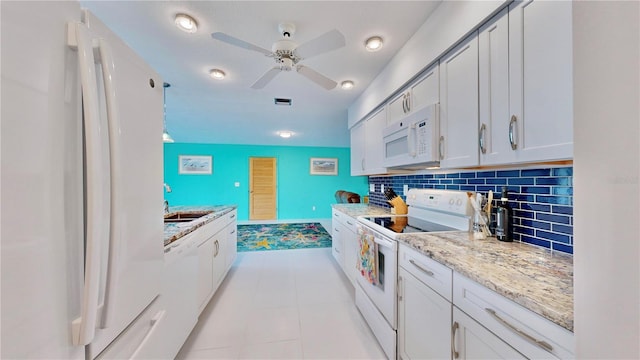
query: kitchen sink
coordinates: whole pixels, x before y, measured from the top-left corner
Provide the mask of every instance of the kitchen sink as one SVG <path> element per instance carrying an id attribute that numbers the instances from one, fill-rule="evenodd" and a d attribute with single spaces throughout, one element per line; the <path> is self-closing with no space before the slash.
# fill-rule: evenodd
<path id="1" fill-rule="evenodd" d="M 212 213 L 214 211 L 199 211 L 197 212 L 178 212 L 164 217 L 164 221 L 165 223 L 188 222 L 194 220 Z"/>

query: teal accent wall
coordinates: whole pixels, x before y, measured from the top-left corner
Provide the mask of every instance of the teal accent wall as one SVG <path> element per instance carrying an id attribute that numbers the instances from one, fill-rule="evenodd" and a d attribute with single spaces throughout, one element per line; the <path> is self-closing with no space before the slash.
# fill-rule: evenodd
<path id="1" fill-rule="evenodd" d="M 238 220 L 248 220 L 249 193 L 249 157 L 275 157 L 277 165 L 277 200 L 278 204 L 277 219 L 314 219 L 331 217 L 331 204 L 335 203 L 334 193 L 338 190 L 345 190 L 355 192 L 363 196 L 368 194 L 368 180 L 366 176 L 351 177 L 350 172 L 350 148 L 274 146 L 202 144 L 181 143 L 165 143 L 164 148 L 164 180 L 172 189 L 171 193 L 165 192 L 165 198 L 172 205 L 205 205 L 234 204 L 238 205 Z M 213 159 L 213 175 L 189 175 L 179 174 L 178 155 L 211 155 Z M 338 176 L 310 175 L 310 157 L 338 158 Z M 234 186 L 234 182 L 240 182 L 239 188 Z M 316 210 L 311 210 L 314 205 Z"/>

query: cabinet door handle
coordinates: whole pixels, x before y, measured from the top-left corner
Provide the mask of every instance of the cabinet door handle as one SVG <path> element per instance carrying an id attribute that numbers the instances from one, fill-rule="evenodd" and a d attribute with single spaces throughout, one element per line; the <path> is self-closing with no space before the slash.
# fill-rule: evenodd
<path id="1" fill-rule="evenodd" d="M 361 161 L 361 167 L 364 172 L 365 169 L 365 161 L 364 157 Z"/>
<path id="2" fill-rule="evenodd" d="M 346 221 L 348 225 L 349 225 L 353 226 L 354 224 L 349 221 Z"/>
<path id="3" fill-rule="evenodd" d="M 397 285 L 398 289 L 397 288 L 398 297 L 398 301 L 403 301 L 402 283 L 403 278 L 402 277 L 398 277 L 398 281 Z"/>
<path id="4" fill-rule="evenodd" d="M 406 94 L 403 94 L 402 99 L 403 113 L 406 114 L 407 112 L 406 98 Z"/>
<path id="5" fill-rule="evenodd" d="M 334 228 L 334 231 L 338 232 L 340 231 L 336 228 Z"/>
<path id="6" fill-rule="evenodd" d="M 500 323 L 525 339 L 542 348 L 550 352 L 553 352 L 553 347 L 545 341 L 536 339 L 536 338 L 524 332 L 500 317 L 493 309 L 489 308 L 485 308 L 485 311 L 491 315 L 495 319 Z"/>
<path id="7" fill-rule="evenodd" d="M 339 254 L 341 252 L 337 249 L 339 248 L 334 247 L 335 251 Z"/>
<path id="8" fill-rule="evenodd" d="M 407 108 L 407 112 L 408 114 L 411 110 L 411 93 L 409 92 L 407 92 L 406 97 Z"/>
<path id="9" fill-rule="evenodd" d="M 479 139 L 479 146 L 482 153 L 483 154 L 487 153 L 486 152 L 485 141 L 486 124 L 482 124 L 481 128 L 480 126 Z"/>
<path id="10" fill-rule="evenodd" d="M 509 139 L 511 146 L 512 150 L 516 150 L 517 148 L 517 141 L 515 132 L 514 128 L 516 124 L 518 118 L 514 115 L 512 115 L 509 125 Z"/>
<path id="11" fill-rule="evenodd" d="M 459 358 L 459 353 L 456 349 L 455 344 L 455 339 L 459 326 L 458 322 L 454 322 L 452 325 L 451 332 L 451 347 L 452 357 L 455 359 Z"/>
<path id="12" fill-rule="evenodd" d="M 219 254 L 219 243 L 217 239 L 214 243 L 215 247 L 214 258 Z"/>
<path id="13" fill-rule="evenodd" d="M 439 143 L 439 156 L 440 160 L 444 159 L 444 136 L 440 136 Z"/>
<path id="14" fill-rule="evenodd" d="M 417 268 L 426 274 L 431 277 L 434 277 L 434 273 L 431 271 L 424 268 L 419 265 L 412 259 L 410 259 L 409 262 Z"/>

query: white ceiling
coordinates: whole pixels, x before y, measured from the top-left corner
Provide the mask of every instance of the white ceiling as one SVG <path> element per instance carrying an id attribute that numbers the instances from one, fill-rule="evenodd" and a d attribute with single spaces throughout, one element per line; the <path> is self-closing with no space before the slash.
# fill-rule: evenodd
<path id="1" fill-rule="evenodd" d="M 440 1 L 195 1 L 82 1 L 82 5 L 90 10 L 117 33 L 171 85 L 166 92 L 167 129 L 176 142 L 203 143 L 348 147 L 347 109 L 404 44 L 426 20 Z M 349 79 L 355 81 L 356 87 L 348 92 L 338 88 L 327 91 L 294 71 L 281 73 L 262 90 L 249 88 L 262 74 L 275 65 L 274 60 L 259 53 L 235 47 L 211 38 L 211 32 L 223 32 L 267 49 L 280 38 L 277 25 L 282 22 L 294 23 L 297 29 L 292 38 L 299 45 L 337 28 L 346 38 L 346 47 L 303 60 L 303 64 L 338 82 Z M 175 13 L 186 12 L 198 20 L 198 33 L 190 34 L 177 30 L 173 21 Z M 366 51 L 363 45 L 365 38 L 378 34 L 386 40 L 381 51 L 371 53 Z M 212 79 L 208 73 L 214 67 L 227 72 L 227 77 L 222 81 Z M 274 105 L 274 97 L 292 98 L 293 106 L 287 107 Z M 278 130 L 290 130 L 296 134 L 290 139 L 283 139 L 275 135 Z"/>

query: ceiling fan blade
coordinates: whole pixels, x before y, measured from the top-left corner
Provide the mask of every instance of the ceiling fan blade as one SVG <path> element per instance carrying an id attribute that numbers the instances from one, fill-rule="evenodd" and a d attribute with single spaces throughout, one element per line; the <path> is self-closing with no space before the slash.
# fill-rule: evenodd
<path id="1" fill-rule="evenodd" d="M 343 35 L 340 31 L 334 29 L 322 35 L 299 46 L 295 50 L 296 54 L 302 58 L 307 58 L 337 49 L 345 46 L 345 39 Z"/>
<path id="2" fill-rule="evenodd" d="M 312 69 L 303 65 L 298 65 L 296 68 L 297 72 L 301 74 L 310 80 L 314 82 L 327 90 L 333 90 L 337 85 L 337 83 L 323 75 Z"/>
<path id="3" fill-rule="evenodd" d="M 275 76 L 281 72 L 280 68 L 276 66 L 277 67 L 274 67 L 269 70 L 250 87 L 253 89 L 261 89 L 265 87 Z"/>
<path id="4" fill-rule="evenodd" d="M 258 46 L 239 39 L 224 33 L 220 32 L 215 32 L 211 34 L 213 39 L 219 40 L 226 43 L 249 50 L 256 51 L 268 56 L 272 56 L 274 54 L 268 50 Z"/>

